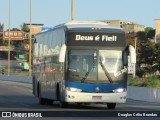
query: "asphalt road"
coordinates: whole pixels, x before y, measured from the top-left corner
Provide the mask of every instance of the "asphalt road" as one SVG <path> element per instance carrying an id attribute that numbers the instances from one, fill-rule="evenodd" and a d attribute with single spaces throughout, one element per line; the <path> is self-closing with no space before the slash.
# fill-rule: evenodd
<path id="1" fill-rule="evenodd" d="M 55 118 L 57 115 L 59 120 L 61 118 L 59 117 L 68 116 L 67 118 L 69 119 L 69 117 L 84 116 L 84 117 L 88 115 L 91 116 L 93 115 L 96 116 L 105 116 L 106 113 L 110 113 L 113 111 L 122 113 L 125 111 L 150 111 L 160 111 L 160 104 L 156 103 L 152 103 L 140 101 L 137 101 L 129 99 L 126 104 L 118 104 L 115 110 L 111 110 L 107 109 L 106 105 L 96 104 L 79 106 L 75 104 L 72 104 L 68 107 L 70 108 L 60 108 L 58 102 L 56 102 L 52 105 L 43 105 L 43 106 L 38 104 L 38 99 L 32 95 L 32 85 L 30 84 L 21 83 L 6 81 L 1 81 L 0 79 L 0 111 L 44 111 L 48 111 L 49 114 L 55 115 Z M 90 119 L 88 116 L 87 119 Z M 96 119 L 95 117 L 93 118 Z"/>

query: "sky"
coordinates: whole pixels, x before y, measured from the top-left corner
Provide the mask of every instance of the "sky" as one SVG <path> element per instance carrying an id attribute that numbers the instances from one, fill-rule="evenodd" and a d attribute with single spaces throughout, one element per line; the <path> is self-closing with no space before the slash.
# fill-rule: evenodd
<path id="1" fill-rule="evenodd" d="M 75 0 L 75 11 L 74 19 L 77 20 L 97 21 L 98 20 L 122 20 L 135 22 L 135 23 L 143 25 L 146 27 L 151 27 L 155 28 L 155 19 L 160 19 L 159 9 L 160 7 L 160 0 Z M 59 24 L 63 23 L 68 22 L 71 20 L 71 0 L 32 0 L 32 23 L 44 24 L 44 26 L 48 27 L 52 27 Z M 11 2 L 11 7 L 10 24 L 11 28 L 20 28 L 20 26 L 24 23 L 29 23 L 30 21 L 30 0 L 10 0 Z M 8 29 L 9 17 L 9 0 L 0 0 L 0 23 L 5 25 L 5 29 Z"/>

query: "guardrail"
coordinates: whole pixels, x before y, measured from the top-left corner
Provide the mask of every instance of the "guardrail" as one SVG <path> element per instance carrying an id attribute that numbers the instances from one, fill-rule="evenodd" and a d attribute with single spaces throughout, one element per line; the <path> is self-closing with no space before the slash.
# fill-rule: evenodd
<path id="1" fill-rule="evenodd" d="M 127 97 L 128 98 L 136 100 L 151 102 L 153 102 L 160 103 L 160 88 L 150 88 L 142 87 L 128 86 L 128 90 Z"/>

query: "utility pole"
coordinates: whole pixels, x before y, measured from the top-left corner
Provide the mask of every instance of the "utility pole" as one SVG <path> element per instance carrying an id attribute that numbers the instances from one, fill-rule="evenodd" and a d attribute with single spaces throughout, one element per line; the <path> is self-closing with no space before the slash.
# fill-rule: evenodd
<path id="1" fill-rule="evenodd" d="M 135 38 L 135 52 L 137 48 L 137 35 Z"/>
<path id="2" fill-rule="evenodd" d="M 71 20 L 74 20 L 74 0 L 72 0 L 71 11 Z"/>
<path id="3" fill-rule="evenodd" d="M 9 34 L 8 47 L 8 76 L 10 76 L 10 0 L 9 1 L 9 17 L 8 22 L 9 30 Z"/>
<path id="4" fill-rule="evenodd" d="M 32 0 L 30 0 L 30 34 L 29 47 L 29 76 L 33 75 L 32 74 Z"/>
<path id="5" fill-rule="evenodd" d="M 159 40 L 160 28 L 160 19 L 155 19 L 155 43 L 156 45 L 158 38 Z"/>
<path id="6" fill-rule="evenodd" d="M 136 76 L 136 62 L 134 65 L 134 69 L 133 78 L 137 77 Z M 137 44 L 137 36 L 135 36 L 135 53 L 137 48 L 137 46 L 136 48 Z"/>
<path id="7" fill-rule="evenodd" d="M 155 45 L 156 43 L 156 32 L 155 34 Z"/>

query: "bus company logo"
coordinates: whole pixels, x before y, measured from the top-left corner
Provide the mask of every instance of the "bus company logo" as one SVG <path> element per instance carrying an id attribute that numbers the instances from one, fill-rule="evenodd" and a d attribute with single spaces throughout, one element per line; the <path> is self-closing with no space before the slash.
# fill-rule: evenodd
<path id="1" fill-rule="evenodd" d="M 19 112 L 2 112 L 2 117 L 6 117 L 4 118 L 8 117 L 6 118 L 11 117 L 22 117 L 20 118 L 27 117 L 42 117 L 41 113 L 27 112 L 23 113 Z"/>
<path id="2" fill-rule="evenodd" d="M 11 112 L 2 112 L 2 117 L 11 117 Z"/>
<path id="3" fill-rule="evenodd" d="M 101 39 L 103 41 L 109 41 L 107 42 L 112 41 L 117 41 L 117 36 L 113 35 L 112 36 L 106 35 L 102 35 L 100 38 L 100 35 L 94 36 L 96 37 L 92 36 L 88 36 L 76 35 L 76 39 L 74 40 L 79 41 L 94 41 L 92 40 L 99 41 Z"/>
<path id="4" fill-rule="evenodd" d="M 98 88 L 100 87 L 96 87 L 96 89 L 95 89 L 97 93 L 98 93 L 100 89 Z"/>

